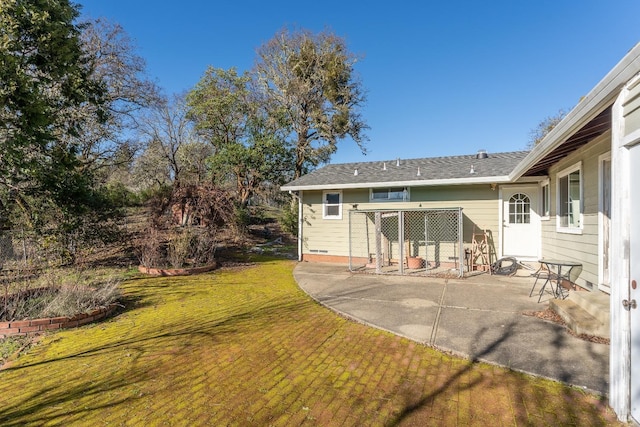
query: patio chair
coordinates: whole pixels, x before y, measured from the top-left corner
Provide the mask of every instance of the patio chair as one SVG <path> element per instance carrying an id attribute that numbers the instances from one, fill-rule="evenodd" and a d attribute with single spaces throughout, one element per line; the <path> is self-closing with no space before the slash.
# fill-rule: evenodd
<path id="1" fill-rule="evenodd" d="M 550 274 L 549 270 L 545 268 L 544 264 L 541 264 L 538 270 L 530 275 L 532 276 L 530 277 L 536 277 L 536 279 L 531 289 L 529 297 L 531 297 L 539 280 L 541 279 L 545 281 L 545 282 L 550 278 Z"/>

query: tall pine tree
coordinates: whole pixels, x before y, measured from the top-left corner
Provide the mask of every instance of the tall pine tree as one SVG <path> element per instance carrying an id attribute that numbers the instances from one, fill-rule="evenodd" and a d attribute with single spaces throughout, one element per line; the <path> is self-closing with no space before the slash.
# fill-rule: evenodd
<path id="1" fill-rule="evenodd" d="M 56 205 L 72 208 L 80 206 L 87 195 L 88 179 L 78 171 L 77 148 L 66 136 L 77 134 L 82 123 L 73 119 L 66 111 L 88 103 L 100 105 L 103 92 L 102 86 L 91 79 L 90 61 L 83 54 L 79 37 L 81 29 L 74 22 L 78 15 L 78 7 L 67 0 L 3 0 L 0 9 L 0 215 L 12 205 L 20 205 L 26 212 L 34 206 L 29 200 L 45 198 Z"/>

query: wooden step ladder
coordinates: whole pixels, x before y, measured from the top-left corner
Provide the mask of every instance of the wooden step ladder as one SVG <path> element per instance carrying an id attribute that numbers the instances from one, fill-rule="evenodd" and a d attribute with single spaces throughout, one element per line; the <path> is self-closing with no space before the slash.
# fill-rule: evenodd
<path id="1" fill-rule="evenodd" d="M 474 226 L 472 237 L 471 260 L 471 271 L 476 270 L 488 271 L 491 275 L 490 250 L 488 239 L 488 234 L 486 229 L 477 230 Z"/>

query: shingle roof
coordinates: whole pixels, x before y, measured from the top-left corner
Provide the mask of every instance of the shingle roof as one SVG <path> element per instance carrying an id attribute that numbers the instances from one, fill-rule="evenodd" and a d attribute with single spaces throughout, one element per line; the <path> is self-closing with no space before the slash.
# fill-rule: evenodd
<path id="1" fill-rule="evenodd" d="M 478 158 L 478 154 L 456 156 L 410 159 L 404 159 L 384 161 L 332 164 L 327 165 L 295 180 L 283 186 L 282 190 L 332 189 L 395 186 L 421 186 L 495 182 L 507 182 L 509 174 L 528 152 L 524 151 L 500 153 L 489 153 L 487 158 Z M 475 173 L 470 173 L 472 166 Z"/>

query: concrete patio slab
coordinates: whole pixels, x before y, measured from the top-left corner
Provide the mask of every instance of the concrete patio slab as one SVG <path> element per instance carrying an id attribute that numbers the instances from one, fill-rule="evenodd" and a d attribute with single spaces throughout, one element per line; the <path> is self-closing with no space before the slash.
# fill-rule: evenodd
<path id="1" fill-rule="evenodd" d="M 352 273 L 342 264 L 299 263 L 294 270 L 294 277 L 301 288 L 320 303 L 350 318 L 440 349 L 458 354 L 471 359 L 485 361 L 527 373 L 557 380 L 604 394 L 608 391 L 609 346 L 585 341 L 569 334 L 563 326 L 522 314 L 528 311 L 541 311 L 547 308 L 547 302 L 537 303 L 537 297 L 528 297 L 534 279 L 527 277 L 513 277 L 482 275 L 464 279 L 445 279 L 426 277 L 379 275 Z"/>

